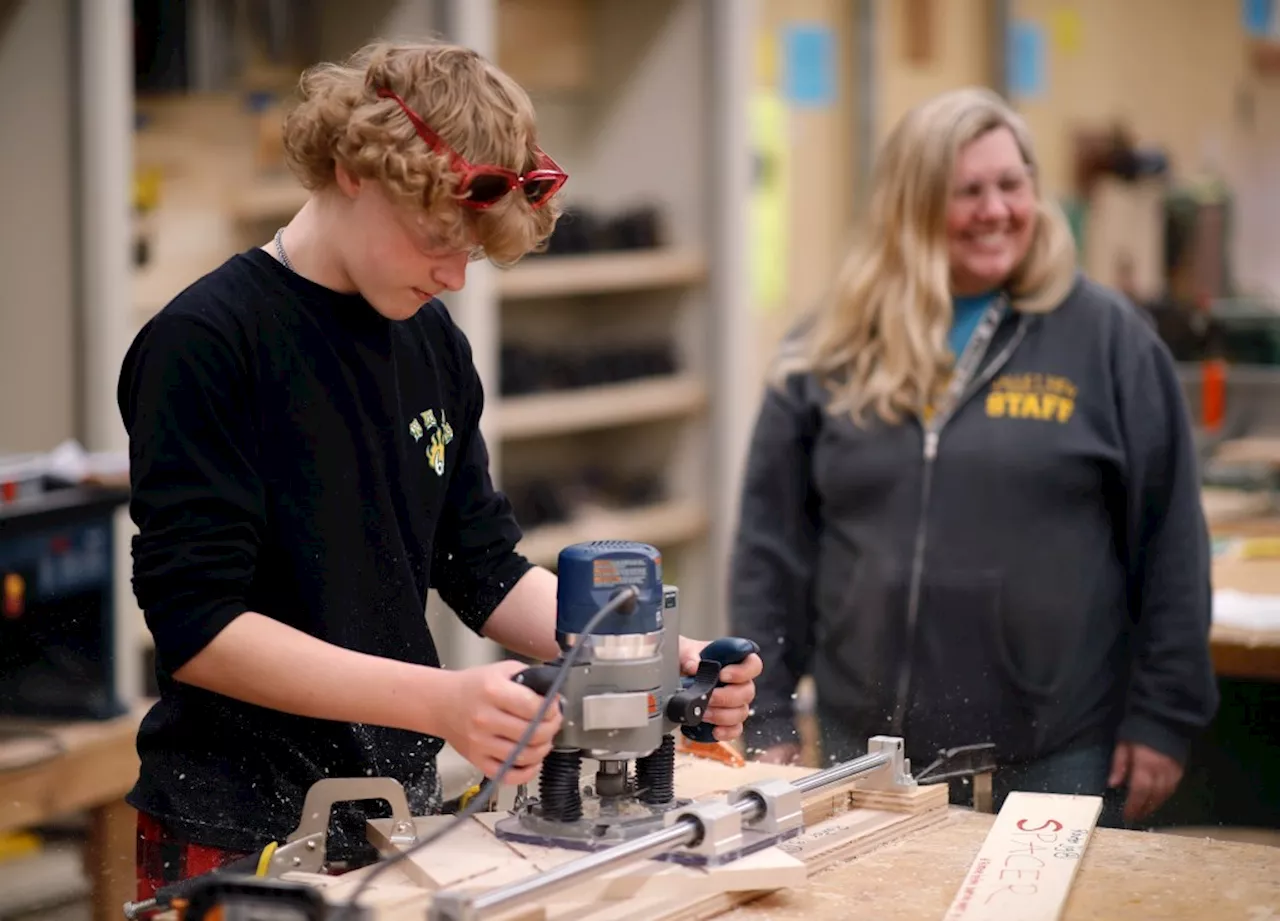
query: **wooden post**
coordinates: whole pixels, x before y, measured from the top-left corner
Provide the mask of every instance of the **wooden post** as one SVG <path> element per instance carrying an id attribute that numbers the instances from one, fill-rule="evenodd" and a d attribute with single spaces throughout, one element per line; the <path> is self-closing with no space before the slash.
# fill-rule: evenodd
<path id="1" fill-rule="evenodd" d="M 120 921 L 124 904 L 136 898 L 136 811 L 122 801 L 114 801 L 91 810 L 88 840 L 85 849 L 85 869 L 92 886 L 92 921 Z"/>

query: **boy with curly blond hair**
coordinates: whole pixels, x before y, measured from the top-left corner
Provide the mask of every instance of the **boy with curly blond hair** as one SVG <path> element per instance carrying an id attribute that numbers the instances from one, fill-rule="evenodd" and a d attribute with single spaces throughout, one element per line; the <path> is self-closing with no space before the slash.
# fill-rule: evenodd
<path id="1" fill-rule="evenodd" d="M 467 342 L 436 295 L 461 289 L 469 261 L 482 257 L 506 267 L 543 244 L 554 228 L 565 172 L 538 146 L 532 103 L 507 75 L 470 50 L 442 43 L 374 43 L 344 62 L 308 69 L 283 131 L 287 160 L 311 198 L 269 244 L 236 255 L 182 292 L 141 330 L 123 363 L 117 398 L 130 439 L 135 592 L 155 640 L 159 700 L 143 720 L 138 739 L 142 773 L 128 800 L 139 811 L 138 898 L 169 882 L 212 870 L 295 829 L 308 787 L 325 777 L 390 776 L 403 783 L 414 815 L 430 814 L 442 805 L 434 758 L 446 741 L 489 777 L 507 759 L 542 700 L 510 678 L 524 666 L 515 660 L 456 671 L 442 669 L 424 615 L 428 588 L 434 588 L 465 625 L 514 652 L 544 661 L 555 657 L 555 577 L 515 551 L 521 534 L 505 495 L 493 488 L 480 422 L 484 396 Z M 726 740 L 740 734 L 761 662 L 754 657 L 726 672 L 706 718 Z M 368 860 L 363 809 L 352 807 L 335 826 L 328 857 L 353 864 Z M 561 722 L 553 707 L 504 781 L 532 781 Z M 695 665 L 701 642 L 681 639 L 682 660 Z"/>

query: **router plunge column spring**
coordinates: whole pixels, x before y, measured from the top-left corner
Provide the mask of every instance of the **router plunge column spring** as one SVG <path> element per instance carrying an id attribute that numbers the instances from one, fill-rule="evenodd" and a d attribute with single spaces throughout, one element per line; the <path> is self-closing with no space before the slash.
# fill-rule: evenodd
<path id="1" fill-rule="evenodd" d="M 580 784 L 582 751 L 573 749 L 569 750 L 552 750 L 544 760 L 540 774 L 540 798 L 542 815 L 551 821 L 574 822 L 581 818 L 583 811 Z"/>
<path id="2" fill-rule="evenodd" d="M 672 734 L 666 734 L 658 748 L 648 755 L 636 759 L 636 784 L 640 800 L 647 805 L 662 806 L 675 800 L 674 771 L 675 743 Z"/>

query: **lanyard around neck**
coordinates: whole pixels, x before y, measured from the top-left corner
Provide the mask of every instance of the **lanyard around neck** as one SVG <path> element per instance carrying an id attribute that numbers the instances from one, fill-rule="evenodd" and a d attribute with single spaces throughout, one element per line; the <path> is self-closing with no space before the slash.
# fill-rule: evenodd
<path id="1" fill-rule="evenodd" d="M 933 431 L 940 429 L 957 407 L 962 396 L 977 374 L 996 332 L 1006 313 L 1008 306 L 1005 296 L 1001 294 L 995 298 L 985 311 L 956 363 L 946 388 L 938 401 L 933 404 L 928 420 L 928 428 Z"/>

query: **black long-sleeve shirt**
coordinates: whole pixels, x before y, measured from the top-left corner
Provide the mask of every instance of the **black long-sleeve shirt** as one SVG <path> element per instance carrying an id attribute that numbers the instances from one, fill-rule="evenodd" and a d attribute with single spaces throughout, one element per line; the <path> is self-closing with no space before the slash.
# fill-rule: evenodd
<path id="1" fill-rule="evenodd" d="M 131 514 L 140 531 L 133 542 L 134 589 L 155 641 L 160 700 L 145 717 L 138 739 L 142 775 L 127 800 L 191 841 L 235 850 L 254 850 L 296 828 L 307 788 L 324 777 L 392 776 L 404 783 L 414 813 L 428 813 L 439 801 L 435 762 L 442 740 L 399 730 L 299 717 L 249 704 L 178 682 L 171 676 L 239 614 L 252 610 L 347 649 L 430 666 L 440 664 L 424 615 L 430 587 L 475 632 L 530 565 L 514 548 L 521 535 L 504 495 L 493 488 L 479 422 L 484 397 L 467 341 L 437 300 L 406 321 L 387 321 L 357 295 L 336 293 L 288 270 L 256 248 L 237 255 L 183 292 L 141 330 L 124 360 L 117 397 L 130 440 Z M 381 814 L 376 806 L 341 825 L 330 856 L 348 856 L 361 844 L 360 816 Z"/>

